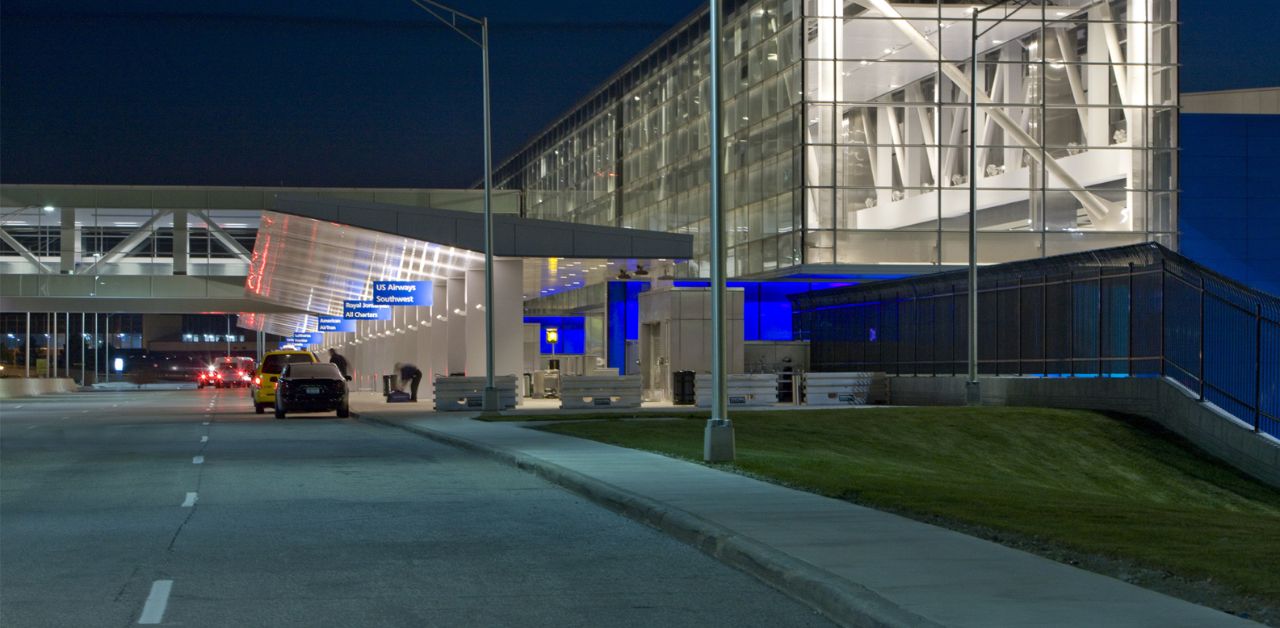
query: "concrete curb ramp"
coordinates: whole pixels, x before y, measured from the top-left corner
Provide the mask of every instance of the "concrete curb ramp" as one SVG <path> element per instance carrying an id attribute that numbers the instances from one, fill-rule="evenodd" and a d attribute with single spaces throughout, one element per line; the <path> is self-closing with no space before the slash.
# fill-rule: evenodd
<path id="1" fill-rule="evenodd" d="M 667 506 L 604 482 L 529 455 L 489 446 L 449 434 L 418 428 L 401 422 L 364 415 L 355 415 L 361 419 L 398 428 L 509 463 L 571 490 L 609 509 L 654 527 L 726 563 L 743 571 L 808 604 L 842 625 L 864 627 L 908 627 L 933 628 L 943 626 L 904 610 L 866 588 L 826 572 L 685 511 Z"/>
<path id="2" fill-rule="evenodd" d="M 972 537 L 884 513 L 677 460 L 579 439 L 528 430 L 513 424 L 480 424 L 461 417 L 429 419 L 404 415 L 381 417 L 364 413 L 361 419 L 394 427 L 497 459 L 538 475 L 614 511 L 650 525 L 798 599 L 845 626 L 897 626 L 901 627 L 1062 625 L 1135 626 L 1256 626 L 1253 622 Z M 660 487 L 654 494 L 667 496 L 667 500 L 651 497 L 569 467 L 589 467 L 601 454 L 596 448 L 620 449 L 618 467 L 602 469 L 600 475 L 643 486 Z M 566 446 L 542 457 L 528 451 L 548 452 L 561 441 Z"/>

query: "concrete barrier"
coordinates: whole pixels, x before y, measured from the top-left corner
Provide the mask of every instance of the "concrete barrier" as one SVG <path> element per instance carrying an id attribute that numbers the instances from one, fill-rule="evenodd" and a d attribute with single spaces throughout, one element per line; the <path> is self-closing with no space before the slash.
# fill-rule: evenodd
<path id="1" fill-rule="evenodd" d="M 434 380 L 434 391 L 435 407 L 437 411 L 470 411 L 481 410 L 483 403 L 483 393 L 486 381 L 485 377 L 440 376 Z M 514 408 L 516 404 L 516 376 L 512 375 L 494 376 L 494 385 L 500 392 L 502 409 Z"/>
<path id="2" fill-rule="evenodd" d="M 728 374 L 726 385 L 729 406 L 752 406 L 773 405 L 777 403 L 777 374 Z M 695 388 L 696 406 L 701 407 L 711 407 L 711 375 L 707 373 L 698 373 L 695 378 Z"/>
<path id="3" fill-rule="evenodd" d="M 883 387 L 883 374 L 864 372 L 810 372 L 803 375 L 804 396 L 805 404 L 812 406 L 831 406 L 864 405 L 873 401 L 872 388 Z"/>
<path id="4" fill-rule="evenodd" d="M 1201 402 L 1188 390 L 1170 380 L 1159 378 L 1054 378 L 980 377 L 983 405 L 1067 408 L 1117 412 L 1142 416 L 1185 438 L 1207 453 L 1268 484 L 1280 488 L 1280 441 L 1254 432 L 1251 426 L 1211 404 Z M 948 376 L 932 377 L 889 377 L 889 400 L 896 405 L 962 405 L 965 401 L 965 378 Z"/>
<path id="5" fill-rule="evenodd" d="M 42 394 L 75 392 L 79 390 L 79 386 L 71 378 L 0 378 L 0 399 L 4 399 L 42 395 Z"/>
<path id="6" fill-rule="evenodd" d="M 642 384 L 640 375 L 621 376 L 599 375 L 589 376 L 566 376 L 561 379 L 561 409 L 578 409 L 604 407 L 617 408 L 637 408 L 641 406 L 641 394 Z"/>

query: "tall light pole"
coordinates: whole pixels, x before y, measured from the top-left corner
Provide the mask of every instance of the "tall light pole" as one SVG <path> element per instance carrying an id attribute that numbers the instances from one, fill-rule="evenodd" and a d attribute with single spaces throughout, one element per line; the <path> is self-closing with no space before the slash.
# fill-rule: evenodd
<path id="1" fill-rule="evenodd" d="M 977 163 L 978 57 L 977 40 L 1032 0 L 1019 0 L 1013 10 L 980 32 L 978 28 L 980 15 L 987 10 L 1006 4 L 1009 0 L 996 0 L 991 5 L 971 8 L 971 40 L 969 110 L 969 209 L 968 242 L 967 361 L 966 404 L 972 406 L 981 405 L 980 384 L 978 378 L 978 331 L 977 230 L 977 181 L 982 172 Z"/>
<path id="2" fill-rule="evenodd" d="M 485 339 L 486 371 L 482 407 L 482 412 L 496 412 L 502 409 L 501 398 L 494 382 L 495 357 L 493 334 L 493 276 L 492 169 L 489 66 L 488 24 L 487 17 L 474 17 L 432 0 L 410 0 L 417 6 L 474 44 L 481 48 L 482 60 L 484 184 L 483 198 L 484 249 Z M 459 20 L 479 26 L 481 32 L 479 40 L 459 27 Z"/>
<path id="3" fill-rule="evenodd" d="M 723 136 L 721 74 L 721 24 L 723 20 L 721 0 L 710 0 L 710 76 L 709 80 L 710 102 L 709 116 L 710 134 L 710 261 L 711 283 L 711 381 L 712 385 L 711 416 L 704 430 L 704 460 L 710 462 L 731 462 L 735 456 L 734 430 L 727 411 L 727 400 L 725 344 L 726 335 L 724 302 L 726 294 L 725 271 L 726 253 L 723 235 L 722 168 L 721 164 Z"/>

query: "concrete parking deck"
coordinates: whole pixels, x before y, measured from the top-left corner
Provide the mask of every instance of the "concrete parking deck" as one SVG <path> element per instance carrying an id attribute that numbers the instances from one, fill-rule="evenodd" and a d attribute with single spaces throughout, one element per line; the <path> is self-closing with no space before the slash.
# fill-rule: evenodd
<path id="1" fill-rule="evenodd" d="M 473 421 L 470 415 L 430 413 L 430 406 L 388 405 L 364 395 L 352 404 L 362 419 L 386 423 L 500 458 L 539 474 L 601 504 L 666 531 L 808 603 L 846 625 L 935 626 L 1141 626 L 1164 627 L 1257 626 L 1253 622 L 977 538 L 853 504 L 787 488 L 701 465 L 653 454 L 525 428 L 521 424 Z"/>

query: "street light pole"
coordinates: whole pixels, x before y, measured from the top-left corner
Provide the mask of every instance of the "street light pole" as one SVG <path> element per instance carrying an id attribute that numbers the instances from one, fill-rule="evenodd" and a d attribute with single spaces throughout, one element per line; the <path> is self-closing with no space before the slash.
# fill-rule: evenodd
<path id="1" fill-rule="evenodd" d="M 986 30 L 979 32 L 979 16 L 985 11 L 1005 4 L 1010 0 L 996 0 L 991 5 L 971 8 L 971 39 L 969 109 L 969 205 L 968 238 L 967 361 L 966 404 L 972 406 L 981 405 L 981 391 L 978 376 L 978 341 L 979 327 L 978 323 L 977 238 L 977 181 L 982 172 L 977 162 L 977 147 L 978 55 L 977 44 L 979 37 L 1001 23 L 1015 12 L 1030 2 L 1030 0 L 1019 0 L 1013 10 L 989 26 Z"/>
<path id="2" fill-rule="evenodd" d="M 736 457 L 733 425 L 727 414 L 725 303 L 726 290 L 725 275 L 726 250 L 723 236 L 722 169 L 721 163 L 723 136 L 721 73 L 721 24 L 723 20 L 721 0 L 710 0 L 710 30 L 709 34 L 710 68 L 709 88 L 710 92 L 709 122 L 710 128 L 710 263 L 711 285 L 711 381 L 712 385 L 711 414 L 704 431 L 704 460 L 710 462 L 730 462 Z"/>
<path id="3" fill-rule="evenodd" d="M 493 265 L 492 170 L 488 26 L 487 17 L 479 18 L 462 13 L 453 8 L 432 0 L 410 0 L 417 6 L 474 44 L 481 48 L 482 65 L 484 182 L 483 199 L 484 248 L 484 282 L 485 354 L 486 358 L 485 385 L 482 400 L 482 412 L 496 412 L 502 409 L 501 396 L 494 383 L 495 358 L 493 324 Z M 481 32 L 479 40 L 459 27 L 459 19 L 480 27 Z M 436 12 L 446 12 L 447 16 Z"/>

